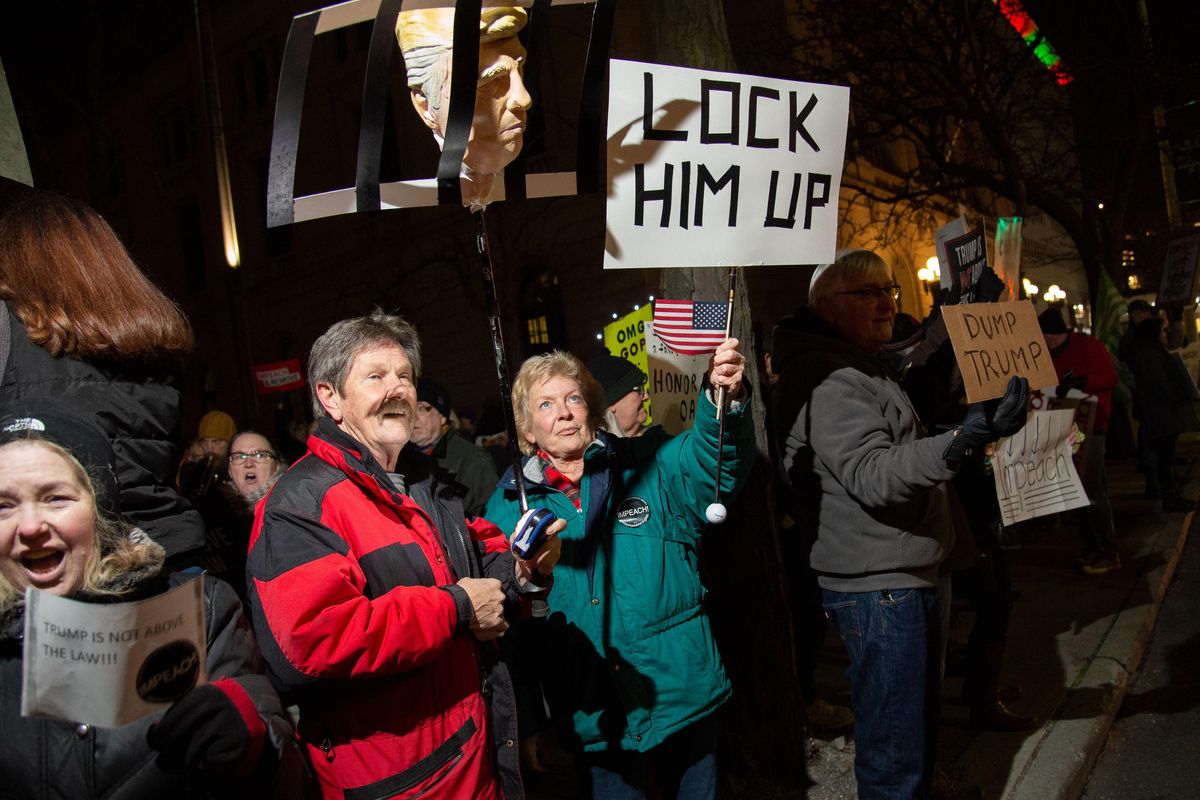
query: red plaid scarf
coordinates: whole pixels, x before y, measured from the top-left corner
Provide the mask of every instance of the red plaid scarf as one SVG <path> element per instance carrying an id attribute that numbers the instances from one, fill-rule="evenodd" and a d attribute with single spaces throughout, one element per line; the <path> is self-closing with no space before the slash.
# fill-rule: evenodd
<path id="1" fill-rule="evenodd" d="M 546 483 L 550 486 L 564 493 L 574 504 L 578 511 L 581 507 L 581 490 L 579 485 L 553 466 L 550 455 L 539 449 L 537 454 Z"/>

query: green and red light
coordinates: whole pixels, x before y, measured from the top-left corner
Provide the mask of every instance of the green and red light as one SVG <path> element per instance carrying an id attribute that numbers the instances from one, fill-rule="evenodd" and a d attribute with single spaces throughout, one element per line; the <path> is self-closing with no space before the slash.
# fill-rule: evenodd
<path id="1" fill-rule="evenodd" d="M 1056 81 L 1060 86 L 1067 86 L 1073 79 L 1062 64 L 1061 58 L 1054 50 L 1046 38 L 1018 0 L 993 0 L 1002 14 L 1026 43 L 1031 47 L 1036 58 L 1053 74 Z"/>

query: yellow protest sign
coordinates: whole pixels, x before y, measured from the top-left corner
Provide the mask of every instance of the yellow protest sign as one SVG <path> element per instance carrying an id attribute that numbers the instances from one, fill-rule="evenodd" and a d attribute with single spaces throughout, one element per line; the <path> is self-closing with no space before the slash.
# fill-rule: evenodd
<path id="1" fill-rule="evenodd" d="M 645 374 L 649 375 L 646 335 L 651 324 L 652 308 L 651 304 L 646 304 L 605 326 L 603 330 L 605 347 L 610 354 L 626 359 L 635 365 Z M 651 424 L 650 409 L 650 399 L 645 402 L 648 416 L 646 424 Z"/>

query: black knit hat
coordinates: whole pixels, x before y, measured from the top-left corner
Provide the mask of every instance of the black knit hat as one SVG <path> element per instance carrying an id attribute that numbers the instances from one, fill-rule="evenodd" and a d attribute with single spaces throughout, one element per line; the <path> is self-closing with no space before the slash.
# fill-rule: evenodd
<path id="1" fill-rule="evenodd" d="M 645 385 L 648 376 L 639 368 L 625 359 L 605 353 L 597 356 L 587 362 L 587 369 L 602 387 L 605 408 L 610 407 L 628 393 Z"/>
<path id="2" fill-rule="evenodd" d="M 1153 306 L 1147 301 L 1142 299 L 1134 299 L 1127 304 L 1127 312 L 1131 314 L 1139 312 L 1143 312 L 1153 314 L 1154 312 Z"/>
<path id="3" fill-rule="evenodd" d="M 1044 334 L 1065 334 L 1069 332 L 1061 313 L 1057 307 L 1049 307 L 1038 316 L 1039 327 Z"/>
<path id="4" fill-rule="evenodd" d="M 97 506 L 101 511 L 114 515 L 120 512 L 120 495 L 117 477 L 114 451 L 105 435 L 67 406 L 51 398 L 28 398 L 24 400 L 6 403 L 0 411 L 0 446 L 21 440 L 40 439 L 56 444 L 70 453 L 86 470 L 92 482 Z"/>
<path id="5" fill-rule="evenodd" d="M 449 419 L 451 412 L 451 403 L 449 395 L 445 388 L 434 381 L 420 377 L 417 392 L 417 402 L 426 402 L 433 406 L 443 417 Z"/>

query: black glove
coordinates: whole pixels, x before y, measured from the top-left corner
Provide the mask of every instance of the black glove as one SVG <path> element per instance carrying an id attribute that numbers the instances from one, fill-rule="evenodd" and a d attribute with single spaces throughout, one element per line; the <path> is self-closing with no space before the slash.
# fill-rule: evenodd
<path id="1" fill-rule="evenodd" d="M 1075 376 L 1071 370 L 1067 370 L 1060 380 L 1058 385 L 1055 390 L 1055 394 L 1057 398 L 1061 399 L 1065 398 L 1071 389 L 1076 389 L 1083 390 L 1086 384 L 1086 376 Z"/>
<path id="2" fill-rule="evenodd" d="M 1010 380 L 1003 397 L 971 405 L 964 420 L 943 456 L 948 463 L 957 464 L 979 447 L 1020 431 L 1026 423 L 1029 390 L 1027 378 L 1013 376 Z"/>
<path id="3" fill-rule="evenodd" d="M 974 302 L 997 302 L 1007 287 L 991 267 L 986 267 L 974 287 Z"/>
<path id="4" fill-rule="evenodd" d="M 147 740 L 149 746 L 160 753 L 155 763 L 165 772 L 180 773 L 191 770 L 200 770 L 224 777 L 241 777 L 249 773 L 262 750 L 265 730 L 252 733 L 238 708 L 221 685 L 228 684 L 229 691 L 244 692 L 235 681 L 223 680 L 192 689 L 166 711 L 161 720 L 148 729 Z"/>

